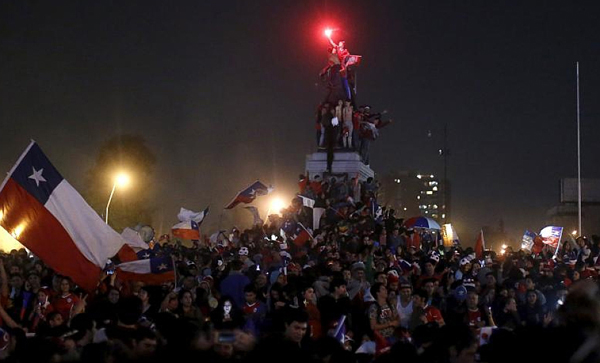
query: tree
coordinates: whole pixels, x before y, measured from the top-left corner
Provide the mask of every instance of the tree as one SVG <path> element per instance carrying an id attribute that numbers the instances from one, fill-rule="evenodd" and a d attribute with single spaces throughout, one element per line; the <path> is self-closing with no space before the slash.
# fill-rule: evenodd
<path id="1" fill-rule="evenodd" d="M 92 207 L 104 218 L 107 204 L 117 174 L 123 172 L 129 176 L 130 182 L 126 187 L 121 188 L 117 187 L 110 204 L 109 215 L 109 224 L 119 233 L 126 227 L 133 227 L 139 224 L 151 224 L 151 214 L 153 209 L 150 203 L 153 191 L 153 174 L 156 158 L 152 151 L 147 145 L 143 137 L 135 135 L 119 135 L 108 140 L 100 148 L 94 166 L 87 172 L 86 179 L 85 198 Z"/>

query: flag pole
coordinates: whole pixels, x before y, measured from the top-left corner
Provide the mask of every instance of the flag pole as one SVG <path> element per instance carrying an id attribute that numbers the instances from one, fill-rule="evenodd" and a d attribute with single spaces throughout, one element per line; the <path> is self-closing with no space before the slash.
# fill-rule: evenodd
<path id="1" fill-rule="evenodd" d="M 579 62 L 576 62 L 577 89 L 577 159 L 578 181 L 578 226 L 579 236 L 583 235 L 582 226 L 582 200 L 581 177 L 581 165 L 580 134 L 580 103 L 579 80 Z"/>

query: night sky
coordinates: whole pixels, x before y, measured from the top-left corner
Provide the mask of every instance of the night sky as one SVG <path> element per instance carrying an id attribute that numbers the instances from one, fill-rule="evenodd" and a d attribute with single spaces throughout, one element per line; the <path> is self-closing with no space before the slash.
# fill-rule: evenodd
<path id="1" fill-rule="evenodd" d="M 364 56 L 358 72 L 358 104 L 370 104 L 375 111 L 386 109 L 394 121 L 371 146 L 371 166 L 380 176 L 392 170 L 413 170 L 440 175 L 444 163 L 436 151 L 442 147 L 444 124 L 448 127 L 449 175 L 452 185 L 452 220 L 464 244 L 472 245 L 479 229 L 485 225 L 496 227 L 502 218 L 511 237 L 519 239 L 525 229 L 538 231 L 544 226 L 546 211 L 558 202 L 558 179 L 577 176 L 576 121 L 576 62 L 580 61 L 582 177 L 600 178 L 600 102 L 600 6 L 595 2 L 545 1 L 142 1 L 5 1 L 0 4 L 0 170 L 7 173 L 32 138 L 37 141 L 63 176 L 78 190 L 84 189 L 85 171 L 89 169 L 102 142 L 120 134 L 141 134 L 157 157 L 153 195 L 156 230 L 165 233 L 175 223 L 180 206 L 199 211 L 210 205 L 211 213 L 203 226 L 205 233 L 251 220 L 244 209 L 220 212 L 235 194 L 256 179 L 275 186 L 277 194 L 289 200 L 294 195 L 298 174 L 304 170 L 305 155 L 315 151 L 314 110 L 325 94 L 316 75 L 326 63 L 327 40 L 321 33 L 326 26 L 339 28 L 333 39 L 344 38 L 351 53 Z M 267 206 L 258 202 L 264 215 Z"/>

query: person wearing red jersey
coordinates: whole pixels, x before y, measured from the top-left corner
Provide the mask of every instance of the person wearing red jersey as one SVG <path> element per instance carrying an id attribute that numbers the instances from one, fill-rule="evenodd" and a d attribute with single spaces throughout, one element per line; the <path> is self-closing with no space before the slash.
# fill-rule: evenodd
<path id="1" fill-rule="evenodd" d="M 81 298 L 72 293 L 72 281 L 69 277 L 63 276 L 60 280 L 60 293 L 55 296 L 52 302 L 52 305 L 55 311 L 59 312 L 63 318 L 64 321 L 68 322 L 70 318 L 83 310 Z"/>

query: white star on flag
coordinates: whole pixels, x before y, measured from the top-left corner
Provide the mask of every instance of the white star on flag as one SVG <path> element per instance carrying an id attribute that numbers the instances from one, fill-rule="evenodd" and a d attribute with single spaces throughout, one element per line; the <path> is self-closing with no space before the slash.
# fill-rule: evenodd
<path id="1" fill-rule="evenodd" d="M 148 253 L 144 253 L 142 257 L 146 259 L 150 257 L 150 254 Z"/>
<path id="2" fill-rule="evenodd" d="M 167 267 L 166 264 L 163 263 L 161 264 L 157 267 L 159 271 L 160 270 L 164 270 L 168 268 Z"/>
<path id="3" fill-rule="evenodd" d="M 32 167 L 33 171 L 33 174 L 29 176 L 29 178 L 35 180 L 37 188 L 38 187 L 39 187 L 40 182 L 46 182 L 46 180 L 42 175 L 44 169 L 43 168 L 38 171 L 36 171 L 34 167 Z"/>

